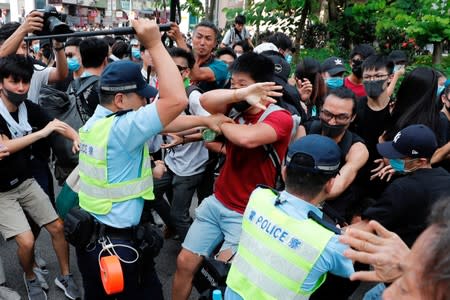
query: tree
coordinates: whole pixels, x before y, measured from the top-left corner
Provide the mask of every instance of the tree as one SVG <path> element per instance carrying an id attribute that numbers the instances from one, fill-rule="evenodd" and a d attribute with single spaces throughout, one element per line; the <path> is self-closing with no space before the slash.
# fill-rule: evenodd
<path id="1" fill-rule="evenodd" d="M 214 20 L 214 14 L 216 7 L 216 0 L 206 0 L 205 3 L 205 7 L 203 4 L 201 0 L 187 0 L 180 8 L 189 12 L 189 14 L 199 17 L 203 17 L 207 20 L 213 22 Z"/>

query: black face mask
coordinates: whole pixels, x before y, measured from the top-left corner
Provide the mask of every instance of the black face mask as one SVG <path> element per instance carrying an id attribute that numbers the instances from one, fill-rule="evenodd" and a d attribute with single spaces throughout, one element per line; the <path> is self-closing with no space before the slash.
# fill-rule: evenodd
<path id="1" fill-rule="evenodd" d="M 359 62 L 353 62 L 352 67 L 352 73 L 358 78 L 362 78 L 362 61 L 357 61 Z"/>
<path id="2" fill-rule="evenodd" d="M 385 80 L 378 80 L 374 81 L 364 81 L 363 83 L 367 96 L 373 99 L 377 99 L 383 92 L 385 90 L 384 85 L 384 83 L 387 81 Z"/>
<path id="3" fill-rule="evenodd" d="M 338 136 L 344 132 L 345 130 L 345 126 L 347 125 L 330 125 L 324 121 L 322 119 L 321 121 L 322 127 L 322 131 L 325 136 L 332 138 L 334 138 Z"/>
<path id="4" fill-rule="evenodd" d="M 242 112 L 246 111 L 247 109 L 251 107 L 251 106 L 248 102 L 244 100 L 245 101 L 241 101 L 234 103 L 233 102 L 232 108 L 233 108 L 237 111 L 241 113 Z"/>
<path id="5" fill-rule="evenodd" d="M 4 86 L 3 88 L 3 92 L 7 99 L 17 107 L 27 99 L 27 93 L 21 94 L 15 93 L 9 90 L 7 90 Z"/>

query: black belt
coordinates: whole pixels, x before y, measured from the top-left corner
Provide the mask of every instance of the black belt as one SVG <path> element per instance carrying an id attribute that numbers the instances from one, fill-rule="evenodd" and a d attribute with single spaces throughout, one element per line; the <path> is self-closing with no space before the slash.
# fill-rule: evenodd
<path id="1" fill-rule="evenodd" d="M 117 228 L 102 224 L 103 227 L 104 225 L 104 235 L 112 239 L 133 240 L 134 238 L 135 228 L 133 227 L 121 228 Z"/>

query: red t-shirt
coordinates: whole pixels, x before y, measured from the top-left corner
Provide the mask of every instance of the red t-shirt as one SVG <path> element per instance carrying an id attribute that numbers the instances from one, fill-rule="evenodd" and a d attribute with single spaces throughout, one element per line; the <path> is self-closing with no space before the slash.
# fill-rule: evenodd
<path id="1" fill-rule="evenodd" d="M 226 158 L 225 163 L 217 180 L 215 186 L 215 196 L 223 205 L 230 209 L 243 214 L 249 199 L 251 192 L 255 189 L 258 184 L 262 184 L 274 187 L 275 183 L 276 169 L 262 146 L 250 149 L 237 146 L 227 141 L 226 148 Z M 273 144 L 280 158 L 284 159 L 289 144 L 293 123 L 292 118 L 289 112 L 285 110 L 271 112 L 262 122 L 269 125 L 276 131 L 277 137 L 277 141 Z M 246 124 L 255 124 L 263 112 L 254 115 L 244 114 L 242 117 Z"/>
<path id="2" fill-rule="evenodd" d="M 366 96 L 366 93 L 363 84 L 355 84 L 348 79 L 348 77 L 346 77 L 344 81 L 344 86 L 352 90 L 357 97 L 362 97 Z"/>

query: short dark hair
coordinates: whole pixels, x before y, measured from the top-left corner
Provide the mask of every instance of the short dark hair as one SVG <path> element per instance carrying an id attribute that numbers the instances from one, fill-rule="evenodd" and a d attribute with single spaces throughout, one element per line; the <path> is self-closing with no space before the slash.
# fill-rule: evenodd
<path id="1" fill-rule="evenodd" d="M 335 89 L 330 89 L 328 95 L 325 97 L 324 102 L 325 103 L 329 95 L 333 95 L 343 100 L 347 99 L 351 99 L 352 103 L 353 101 L 352 115 L 356 115 L 357 105 L 356 97 L 352 90 L 351 90 L 346 87 L 340 87 Z"/>
<path id="2" fill-rule="evenodd" d="M 103 62 L 107 58 L 109 49 L 107 43 L 102 39 L 92 37 L 84 39 L 80 44 L 79 48 L 83 67 L 87 68 L 94 67 L 100 67 Z"/>
<path id="3" fill-rule="evenodd" d="M 194 32 L 200 27 L 205 27 L 209 28 L 213 30 L 215 34 L 215 39 L 217 40 L 219 36 L 219 31 L 217 27 L 211 22 L 206 20 L 203 20 L 195 26 L 194 31 Z"/>
<path id="4" fill-rule="evenodd" d="M 229 55 L 233 57 L 235 59 L 237 58 L 236 53 L 229 47 L 223 47 L 225 48 L 221 48 L 216 51 L 216 57 L 219 57 L 223 55 Z"/>
<path id="5" fill-rule="evenodd" d="M 113 55 L 121 59 L 128 55 L 129 51 L 129 46 L 125 41 L 121 40 L 117 40 L 113 45 L 111 49 Z"/>
<path id="6" fill-rule="evenodd" d="M 376 54 L 370 56 L 366 58 L 362 64 L 362 69 L 363 71 L 368 70 L 379 70 L 383 68 L 386 68 L 389 74 L 392 74 L 394 68 L 394 64 L 393 60 L 384 55 Z"/>
<path id="7" fill-rule="evenodd" d="M 244 15 L 237 15 L 235 18 L 234 22 L 236 23 L 234 24 L 239 24 L 244 25 L 246 23 L 246 19 Z"/>
<path id="8" fill-rule="evenodd" d="M 275 33 L 269 37 L 268 36 L 267 42 L 273 43 L 277 48 L 284 50 L 291 49 L 292 47 L 292 40 L 285 34 L 281 32 L 277 32 Z"/>
<path id="9" fill-rule="evenodd" d="M 235 60 L 233 64 L 230 68 L 230 73 L 245 73 L 249 75 L 256 82 L 262 82 L 273 81 L 274 71 L 274 65 L 270 58 L 264 55 L 252 52 L 248 52 L 243 54 Z"/>
<path id="10" fill-rule="evenodd" d="M 244 52 L 247 52 L 252 51 L 252 47 L 250 45 L 247 40 L 242 40 L 237 42 L 233 45 L 233 49 L 234 51 L 234 47 L 238 45 L 242 47 Z"/>
<path id="11" fill-rule="evenodd" d="M 12 35 L 13 35 L 16 30 L 20 27 L 20 23 L 16 22 L 10 22 L 5 24 L 0 27 L 0 44 L 1 44 L 5 41 Z"/>
<path id="12" fill-rule="evenodd" d="M 78 37 L 74 37 L 69 39 L 68 39 L 66 43 L 65 42 L 65 46 L 74 46 L 79 47 L 79 46 L 82 41 L 82 39 Z"/>
<path id="13" fill-rule="evenodd" d="M 286 189 L 291 192 L 310 198 L 314 198 L 320 193 L 327 182 L 337 175 L 326 174 L 319 172 L 309 172 L 303 168 L 296 167 L 296 165 L 308 166 L 314 167 L 314 162 L 311 156 L 307 155 L 297 154 L 292 157 L 290 164 L 286 166 L 286 176 L 285 181 Z"/>
<path id="14" fill-rule="evenodd" d="M 22 55 L 13 54 L 5 57 L 0 58 L 0 82 L 7 78 L 11 76 L 16 80 L 21 80 L 25 82 L 30 82 L 34 71 L 32 59 L 29 58 Z"/>
<path id="15" fill-rule="evenodd" d="M 195 59 L 192 53 L 187 51 L 184 49 L 177 47 L 172 47 L 174 48 L 170 48 L 167 50 L 170 56 L 173 57 L 180 57 L 186 59 L 188 66 L 190 69 L 194 66 L 195 62 Z"/>
<path id="16" fill-rule="evenodd" d="M 104 35 L 103 40 L 109 45 L 107 46 L 112 46 L 114 44 L 115 40 L 115 38 L 111 36 L 107 36 L 109 35 L 105 36 Z"/>
<path id="17" fill-rule="evenodd" d="M 115 97 L 115 94 L 105 93 L 101 91 L 101 89 L 100 88 L 98 94 L 99 98 L 99 102 L 101 105 L 110 104 L 112 103 Z"/>
<path id="18" fill-rule="evenodd" d="M 358 55 L 362 56 L 363 59 L 365 59 L 370 56 L 376 54 L 375 50 L 374 49 L 371 45 L 367 44 L 357 44 L 352 50 L 350 54 L 350 59 L 353 59 L 354 56 Z"/>

